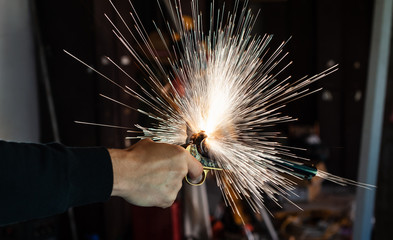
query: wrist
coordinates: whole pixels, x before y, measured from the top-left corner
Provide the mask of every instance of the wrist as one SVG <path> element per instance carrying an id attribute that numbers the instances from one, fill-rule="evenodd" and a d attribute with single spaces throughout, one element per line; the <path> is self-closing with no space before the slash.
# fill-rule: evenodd
<path id="1" fill-rule="evenodd" d="M 111 196 L 121 196 L 122 189 L 122 185 L 121 166 L 121 161 L 123 153 L 122 154 L 123 150 L 119 149 L 108 149 L 109 154 L 111 158 L 113 173 L 113 184 Z"/>

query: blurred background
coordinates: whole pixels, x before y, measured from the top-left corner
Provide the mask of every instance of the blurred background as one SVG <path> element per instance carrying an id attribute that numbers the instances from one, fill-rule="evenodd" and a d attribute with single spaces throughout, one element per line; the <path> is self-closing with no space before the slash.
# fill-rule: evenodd
<path id="1" fill-rule="evenodd" d="M 385 39 L 388 43 L 374 46 L 385 46 L 378 51 L 387 55 L 387 61 L 376 70 L 371 65 L 373 24 L 376 20 L 375 6 L 388 1 L 358 0 L 249 0 L 249 6 L 254 12 L 261 11 L 254 30 L 255 34 L 274 34 L 271 48 L 293 36 L 285 48 L 294 62 L 285 73 L 294 79 L 318 73 L 331 66 L 339 63 L 339 71 L 319 81 L 312 88 L 324 87 L 322 91 L 289 104 L 284 112 L 300 120 L 279 127 L 287 138 L 285 143 L 293 146 L 307 148 L 306 152 L 298 153 L 310 158 L 330 173 L 355 180 L 372 166 L 376 169 L 367 176 L 376 181 L 377 189 L 372 191 L 372 205 L 360 205 L 355 188 L 340 186 L 318 180 L 299 183 L 298 196 L 291 199 L 304 210 L 299 210 L 284 201 L 282 208 L 267 202 L 271 215 L 255 214 L 244 205 L 246 228 L 223 204 L 219 191 L 210 179 L 207 184 L 210 226 L 202 230 L 210 233 L 189 233 L 183 228 L 185 198 L 180 195 L 173 207 L 167 209 L 135 207 L 118 198 L 113 198 L 109 201 L 76 208 L 59 216 L 7 226 L 0 228 L 0 239 L 110 239 L 348 239 L 357 239 L 354 234 L 354 221 L 367 207 L 371 213 L 367 220 L 371 234 L 363 239 L 391 239 L 390 225 L 393 214 L 393 180 L 391 172 L 393 168 L 393 62 L 391 58 L 391 38 Z M 147 124 L 147 119 L 128 109 L 100 97 L 100 92 L 138 108 L 138 103 L 89 69 L 64 53 L 65 49 L 122 85 L 133 86 L 104 56 L 110 56 L 137 79 L 145 76 L 112 32 L 112 28 L 104 16 L 104 12 L 116 23 L 121 23 L 108 0 L 71 0 L 62 2 L 46 0 L 0 0 L 0 139 L 44 143 L 58 141 L 69 146 L 101 146 L 123 148 L 135 143 L 125 139 L 127 133 L 120 129 L 104 128 L 75 124 L 75 120 L 126 126 L 132 126 L 137 123 Z M 156 0 L 145 0 L 132 1 L 147 31 L 160 51 L 160 46 L 152 20 L 156 19 L 160 28 L 165 26 Z M 372 139 L 379 138 L 368 145 L 376 144 L 370 152 L 376 149 L 377 158 L 364 158 L 375 164 L 361 165 L 362 155 L 368 154 L 365 138 Z M 382 88 L 371 87 L 373 70 L 388 73 Z M 127 0 L 113 0 L 117 7 L 125 15 L 132 9 Z M 366 108 L 366 102 L 379 98 L 383 100 L 377 106 L 381 112 L 380 116 L 374 114 L 375 107 Z M 381 127 L 368 136 L 365 129 L 375 125 L 366 119 L 376 119 Z M 199 0 L 199 8 L 204 13 L 209 13 L 210 0 Z M 189 13 L 190 3 L 182 0 L 184 12 Z M 375 95 L 367 98 L 367 90 L 376 88 Z M 235 1 L 226 1 L 226 9 L 232 9 Z M 216 9 L 222 6 L 224 1 L 216 0 L 214 4 Z M 382 28 L 376 40 L 391 29 Z M 380 26 L 385 23 L 382 18 Z"/>

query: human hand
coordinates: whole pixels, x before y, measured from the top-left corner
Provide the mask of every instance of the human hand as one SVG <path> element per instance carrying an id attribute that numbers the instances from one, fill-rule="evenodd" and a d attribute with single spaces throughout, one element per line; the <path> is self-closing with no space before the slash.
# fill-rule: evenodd
<path id="1" fill-rule="evenodd" d="M 201 176 L 203 169 L 202 165 L 183 148 L 179 146 L 163 143 L 156 143 L 149 139 L 145 139 L 140 141 L 127 149 L 110 149 L 108 150 L 112 160 L 114 179 L 114 183 L 112 196 L 119 196 L 131 203 L 140 206 L 155 206 L 164 208 L 172 205 L 182 185 L 183 178 L 188 174 L 189 177 L 194 179 Z"/>

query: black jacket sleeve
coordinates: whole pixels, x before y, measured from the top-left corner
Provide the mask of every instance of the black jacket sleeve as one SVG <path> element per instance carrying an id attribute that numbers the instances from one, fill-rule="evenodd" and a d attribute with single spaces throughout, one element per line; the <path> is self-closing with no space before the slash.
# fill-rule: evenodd
<path id="1" fill-rule="evenodd" d="M 19 143 L 0 141 L 0 225 L 4 225 L 16 222 L 37 218 L 45 217 L 66 211 L 69 207 L 108 200 L 112 191 L 113 181 L 113 173 L 111 160 L 108 151 L 104 148 L 100 147 L 88 148 L 71 148 L 55 143 L 45 145 L 41 144 Z"/>

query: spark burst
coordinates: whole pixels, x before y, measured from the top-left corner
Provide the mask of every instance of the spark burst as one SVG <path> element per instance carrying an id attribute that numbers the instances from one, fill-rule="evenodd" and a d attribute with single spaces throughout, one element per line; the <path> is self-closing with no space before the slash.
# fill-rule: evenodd
<path id="1" fill-rule="evenodd" d="M 238 214 L 233 198 L 245 199 L 256 213 L 264 206 L 264 195 L 279 204 L 277 196 L 288 197 L 296 187 L 296 183 L 286 177 L 285 173 L 301 179 L 318 176 L 342 185 L 350 184 L 368 188 L 372 186 L 335 176 L 301 164 L 303 159 L 290 152 L 291 147 L 280 144 L 278 132 L 269 132 L 270 127 L 296 120 L 279 112 L 287 103 L 320 90 L 309 90 L 308 85 L 337 70 L 337 65 L 311 77 L 306 77 L 291 82 L 290 77 L 282 78 L 278 76 L 292 63 L 290 62 L 282 68 L 277 67 L 287 56 L 283 49 L 287 42 L 283 42 L 275 51 L 270 51 L 268 47 L 273 35 L 258 36 L 251 33 L 259 13 L 255 16 L 247 7 L 247 0 L 242 7 L 236 2 L 232 13 L 219 8 L 215 17 L 212 2 L 209 20 L 209 29 L 207 33 L 203 32 L 202 15 L 198 9 L 197 1 L 191 1 L 192 11 L 192 23 L 184 23 L 180 1 L 166 1 L 174 27 L 167 23 L 166 28 L 174 44 L 168 45 L 160 28 L 156 29 L 167 51 L 170 70 L 164 67 L 150 38 L 130 1 L 132 23 L 127 23 L 114 4 L 109 0 L 121 21 L 128 31 L 124 33 L 105 15 L 113 27 L 113 33 L 148 76 L 145 80 L 149 85 L 149 89 L 144 87 L 109 57 L 108 60 L 138 86 L 137 90 L 122 86 L 92 68 L 96 72 L 144 104 L 146 108 L 134 110 L 155 120 L 151 126 L 136 125 L 141 134 L 127 137 L 131 139 L 151 138 L 156 141 L 180 145 L 184 145 L 192 134 L 203 132 L 207 135 L 206 141 L 209 156 L 223 171 L 213 171 L 226 203 Z M 107 96 L 103 97 L 129 108 L 131 107 Z M 87 66 L 84 62 L 67 52 L 70 55 Z M 132 39 L 132 45 L 126 35 Z"/>

